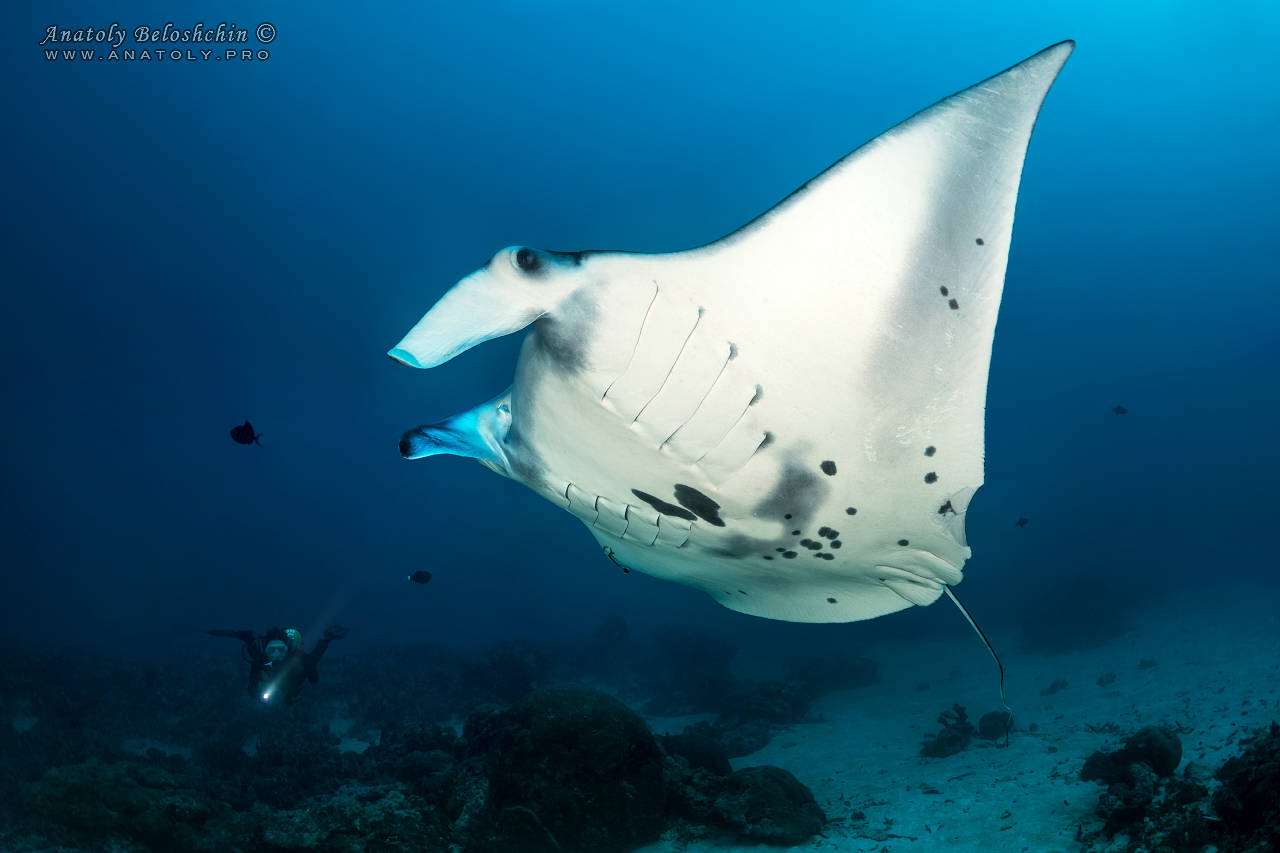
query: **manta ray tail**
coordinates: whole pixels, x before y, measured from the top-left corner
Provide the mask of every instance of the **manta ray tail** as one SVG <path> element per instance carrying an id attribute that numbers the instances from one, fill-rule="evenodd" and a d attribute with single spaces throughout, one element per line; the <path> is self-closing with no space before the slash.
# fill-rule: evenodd
<path id="1" fill-rule="evenodd" d="M 1002 706 L 1006 712 L 1011 712 L 1011 708 L 1007 703 L 1004 689 L 1005 671 L 996 651 L 986 635 L 954 593 L 951 587 L 943 584 L 943 590 L 977 634 L 991 655 L 997 666 L 999 673 L 999 688 Z"/>

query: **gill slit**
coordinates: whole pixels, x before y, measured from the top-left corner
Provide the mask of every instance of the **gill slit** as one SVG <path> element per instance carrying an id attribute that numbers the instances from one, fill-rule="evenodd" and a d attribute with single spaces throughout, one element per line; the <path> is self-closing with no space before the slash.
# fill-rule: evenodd
<path id="1" fill-rule="evenodd" d="M 687 334 L 685 340 L 663 379 L 659 387 L 655 392 L 636 414 L 631 423 L 636 423 L 645 411 L 662 392 L 684 353 L 705 312 L 704 307 L 699 307 L 695 322 Z"/>

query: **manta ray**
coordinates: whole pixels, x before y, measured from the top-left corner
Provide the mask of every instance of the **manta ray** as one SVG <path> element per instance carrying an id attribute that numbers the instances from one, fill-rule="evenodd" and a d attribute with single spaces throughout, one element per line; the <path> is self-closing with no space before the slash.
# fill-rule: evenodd
<path id="1" fill-rule="evenodd" d="M 468 412 L 405 432 L 398 446 L 405 459 L 447 454 L 471 457 L 578 516 L 615 564 L 701 589 L 732 610 L 774 619 L 807 622 L 859 621 L 933 601 L 959 582 L 970 551 L 964 530 L 967 508 L 984 478 L 984 409 L 990 358 L 1025 151 L 1044 97 L 1075 45 L 1065 40 L 916 114 L 849 154 L 748 224 L 706 246 L 663 254 L 508 247 L 449 289 L 388 354 L 414 368 L 433 368 L 488 340 L 527 329 L 511 387 Z"/>

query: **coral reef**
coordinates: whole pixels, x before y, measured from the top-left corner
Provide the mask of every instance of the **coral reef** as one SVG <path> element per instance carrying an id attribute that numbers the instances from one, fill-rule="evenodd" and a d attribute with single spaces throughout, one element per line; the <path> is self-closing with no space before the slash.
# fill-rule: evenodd
<path id="1" fill-rule="evenodd" d="M 927 739 L 921 747 L 921 755 L 932 757 L 946 757 L 962 751 L 969 743 L 977 731 L 968 720 L 966 709 L 958 704 L 954 704 L 952 709 L 942 712 L 937 721 L 943 727 L 939 733 Z"/>
<path id="2" fill-rule="evenodd" d="M 707 734 L 686 729 L 682 734 L 666 735 L 659 737 L 660 743 L 667 755 L 681 759 L 692 769 L 700 769 L 719 776 L 728 776 L 732 771 L 729 754 L 719 740 Z"/>
<path id="3" fill-rule="evenodd" d="M 744 684 L 735 687 L 724 702 L 730 709 L 718 715 L 713 722 L 701 722 L 685 727 L 684 736 L 712 741 L 730 758 L 745 756 L 762 749 L 780 729 L 803 718 L 811 706 L 807 687 L 786 682 L 770 681 Z"/>
<path id="4" fill-rule="evenodd" d="M 995 741 L 1004 738 L 1007 746 L 1010 731 L 1013 727 L 1013 717 L 1010 711 L 1002 709 L 986 713 L 979 719 L 978 733 L 983 739 Z"/>
<path id="5" fill-rule="evenodd" d="M 1100 795 L 1096 811 L 1104 821 L 1101 831 L 1081 836 L 1088 843 L 1105 841 L 1105 849 L 1134 853 L 1151 850 L 1191 853 L 1213 850 L 1259 853 L 1280 849 L 1280 725 L 1273 723 L 1250 740 L 1241 754 L 1228 759 L 1212 778 L 1191 764 L 1177 775 L 1182 748 L 1175 732 L 1163 727 L 1145 727 L 1131 736 L 1121 750 L 1093 753 L 1082 768 L 1081 779 L 1106 783 L 1108 789 Z M 1215 779 L 1219 786 L 1211 793 Z"/>
<path id="6" fill-rule="evenodd" d="M 717 776 L 701 770 L 689 770 L 686 764 L 669 764 L 665 767 L 670 810 L 688 823 L 683 834 L 686 838 L 723 836 L 725 840 L 738 843 L 789 845 L 799 844 L 821 830 L 827 818 L 808 789 L 786 770 L 768 765 L 744 768 L 725 776 Z"/>
<path id="7" fill-rule="evenodd" d="M 487 853 L 491 850 L 626 852 L 668 833 L 774 844 L 799 843 L 820 829 L 824 818 L 808 789 L 780 767 L 731 768 L 729 756 L 758 750 L 778 729 L 804 716 L 822 684 L 854 683 L 875 670 L 869 663 L 829 662 L 806 681 L 738 682 L 729 671 L 733 648 L 705 635 L 668 631 L 645 671 L 625 625 L 613 619 L 592 635 L 627 672 L 607 672 L 584 656 L 521 643 L 503 643 L 473 661 L 431 646 L 374 647 L 326 658 L 318 681 L 288 708 L 255 702 L 243 692 L 244 667 L 233 656 L 183 657 L 162 665 L 132 666 L 94 653 L 0 646 L 0 819 L 0 849 L 135 853 L 233 853 L 254 850 L 358 850 Z M 707 730 L 654 738 L 643 720 L 612 695 L 582 686 L 538 686 L 548 680 L 577 676 L 658 685 L 668 705 L 716 707 L 720 714 Z"/>
<path id="8" fill-rule="evenodd" d="M 544 651 L 528 644 L 513 642 L 506 642 L 490 648 L 485 654 L 481 663 L 467 671 L 464 676 L 464 684 L 469 694 L 481 701 L 509 704 L 518 700 L 532 689 L 547 682 L 551 668 L 550 660 Z"/>
<path id="9" fill-rule="evenodd" d="M 110 838 L 141 842 L 159 849 L 194 850 L 204 825 L 214 813 L 227 807 L 199 792 L 199 782 L 185 775 L 172 773 L 154 763 L 135 760 L 92 760 L 52 768 L 27 790 L 23 800 L 30 813 L 42 817 L 69 832 L 68 838 Z"/>
<path id="10" fill-rule="evenodd" d="M 1267 730 L 1254 737 L 1241 755 L 1228 759 L 1214 776 L 1222 785 L 1214 794 L 1211 805 L 1221 820 L 1224 834 L 1231 839 L 1231 849 L 1248 850 L 1280 850 L 1280 725 L 1272 722 Z"/>
<path id="11" fill-rule="evenodd" d="M 467 758 L 482 763 L 487 783 L 483 791 L 484 803 L 476 807 L 485 817 L 469 834 L 467 849 L 476 851 L 531 850 L 542 849 L 607 853 L 625 851 L 657 837 L 664 825 L 663 753 L 642 719 L 615 698 L 586 688 L 568 686 L 539 689 L 510 709 L 474 722 L 467 745 Z"/>
<path id="12" fill-rule="evenodd" d="M 1086 761 L 1081 773 L 1082 781 L 1100 780 L 1109 784 L 1123 781 L 1133 773 L 1135 765 L 1142 764 L 1158 776 L 1167 778 L 1173 774 L 1181 760 L 1182 752 L 1181 742 L 1174 730 L 1159 726 L 1148 726 L 1137 731 L 1127 739 L 1122 749 L 1109 752 L 1099 751 L 1092 754 Z"/>
<path id="13" fill-rule="evenodd" d="M 511 643 L 492 649 L 473 664 L 448 651 L 426 646 L 374 648 L 326 660 L 320 680 L 288 709 L 257 703 L 243 693 L 244 671 L 233 657 L 184 658 L 144 668 L 80 653 L 0 647 L 0 705 L 8 719 L 0 729 L 0 849 L 190 853 L 252 851 L 531 851 L 628 851 L 667 833 L 779 844 L 799 843 L 822 827 L 823 817 L 807 788 L 781 768 L 731 769 L 724 742 L 733 742 L 741 752 L 757 750 L 776 730 L 806 713 L 814 687 L 789 682 L 737 683 L 726 671 L 731 647 L 685 637 L 708 653 L 690 668 L 663 661 L 656 683 L 685 685 L 698 672 L 718 671 L 723 711 L 711 736 L 695 732 L 655 739 L 642 719 L 615 697 L 583 686 L 542 687 L 515 695 L 554 676 L 583 671 L 569 654 L 553 659 L 544 648 Z M 614 622 L 596 632 L 620 650 L 630 643 L 624 624 Z M 638 669 L 617 679 L 637 683 L 644 672 Z M 461 735 L 449 722 L 466 716 Z M 630 649 L 617 660 L 639 660 Z"/>
<path id="14" fill-rule="evenodd" d="M 730 775 L 726 781 L 725 793 L 722 797 L 722 809 L 739 842 L 784 845 L 799 844 L 822 829 L 826 818 L 810 791 L 786 770 L 771 766 L 756 766 L 742 769 Z"/>

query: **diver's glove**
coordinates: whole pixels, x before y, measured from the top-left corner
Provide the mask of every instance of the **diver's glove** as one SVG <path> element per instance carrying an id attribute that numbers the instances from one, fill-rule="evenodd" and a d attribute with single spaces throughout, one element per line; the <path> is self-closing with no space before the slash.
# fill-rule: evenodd
<path id="1" fill-rule="evenodd" d="M 335 625 L 328 628 L 324 632 L 324 638 L 331 641 L 345 638 L 348 634 L 348 630 L 345 626 Z"/>

